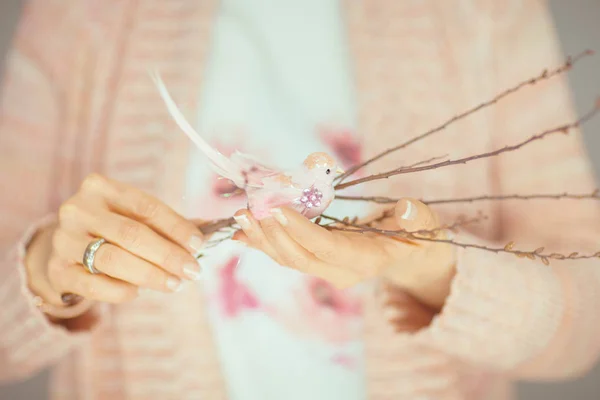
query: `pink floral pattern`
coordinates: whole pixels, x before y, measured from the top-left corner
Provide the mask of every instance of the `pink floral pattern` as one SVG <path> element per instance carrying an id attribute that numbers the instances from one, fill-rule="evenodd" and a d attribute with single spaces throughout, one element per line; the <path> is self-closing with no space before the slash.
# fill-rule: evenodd
<path id="1" fill-rule="evenodd" d="M 318 130 L 320 138 L 327 146 L 331 148 L 335 156 L 344 168 L 346 168 L 358 164 L 362 159 L 362 147 L 356 136 L 351 130 L 344 128 L 335 129 L 327 126 L 320 126 Z"/>
<path id="2" fill-rule="evenodd" d="M 290 291 L 293 300 L 292 307 L 273 308 L 269 310 L 273 317 L 277 320 L 293 334 L 334 344 L 342 344 L 358 339 L 360 334 L 362 318 L 362 305 L 361 298 L 350 291 L 341 291 L 336 289 L 323 279 L 307 276 L 301 280 L 301 284 Z"/>
<path id="3" fill-rule="evenodd" d="M 236 271 L 240 264 L 240 256 L 234 256 L 219 270 L 219 278 L 218 301 L 221 313 L 226 318 L 233 318 L 237 316 L 244 310 L 255 310 L 260 308 L 260 302 L 248 285 L 240 281 L 236 276 Z"/>

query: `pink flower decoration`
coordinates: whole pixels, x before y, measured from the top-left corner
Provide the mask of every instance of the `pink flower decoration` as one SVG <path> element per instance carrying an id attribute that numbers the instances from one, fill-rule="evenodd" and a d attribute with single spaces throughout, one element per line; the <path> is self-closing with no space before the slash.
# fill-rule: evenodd
<path id="1" fill-rule="evenodd" d="M 224 317 L 231 318 L 235 317 L 244 310 L 254 310 L 260 308 L 260 304 L 257 298 L 249 287 L 244 283 L 238 280 L 235 273 L 240 263 L 240 256 L 234 256 L 219 270 L 219 280 L 220 278 L 218 293 L 217 297 L 219 301 L 221 311 Z"/>

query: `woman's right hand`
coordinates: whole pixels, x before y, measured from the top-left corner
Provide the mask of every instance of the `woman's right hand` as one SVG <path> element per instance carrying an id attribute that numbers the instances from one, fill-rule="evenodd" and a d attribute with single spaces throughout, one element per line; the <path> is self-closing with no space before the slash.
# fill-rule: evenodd
<path id="1" fill-rule="evenodd" d="M 62 294 L 71 293 L 89 300 L 112 303 L 129 302 L 137 296 L 139 287 L 165 292 L 174 292 L 180 289 L 184 280 L 198 280 L 200 273 L 200 266 L 193 255 L 200 250 L 203 242 L 202 234 L 195 225 L 155 198 L 133 187 L 93 173 L 85 179 L 78 192 L 60 207 L 58 222 L 53 231 L 39 234 L 29 247 L 26 262 L 30 288 L 46 302 L 56 306 L 63 306 Z M 98 238 L 103 238 L 107 241 L 95 253 L 94 267 L 102 273 L 92 275 L 82 264 L 84 252 L 89 243 Z"/>

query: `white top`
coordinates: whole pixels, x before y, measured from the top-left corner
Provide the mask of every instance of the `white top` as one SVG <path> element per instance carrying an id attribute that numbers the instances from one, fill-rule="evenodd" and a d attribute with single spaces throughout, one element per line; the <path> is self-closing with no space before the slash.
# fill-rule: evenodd
<path id="1" fill-rule="evenodd" d="M 213 46 L 200 94 L 201 102 L 197 124 L 201 133 L 224 154 L 238 150 L 257 156 L 269 164 L 289 168 L 299 164 L 312 151 L 328 151 L 346 166 L 355 162 L 361 151 L 353 135 L 356 115 L 350 63 L 340 6 L 337 0 L 223 0 L 214 31 Z M 356 400 L 365 398 L 361 333 L 362 319 L 358 289 L 339 292 L 320 280 L 277 265 L 265 255 L 228 240 L 211 249 L 201 262 L 204 272 L 201 284 L 205 285 L 213 326 L 232 400 Z M 205 158 L 194 148 L 188 175 L 188 216 L 210 219 L 229 216 L 246 205 L 242 197 L 222 198 L 218 194 L 230 190 L 229 184 L 212 173 Z M 330 206 L 332 212 L 356 214 L 359 206 L 347 202 Z M 330 130 L 317 128 L 322 124 L 329 125 Z"/>

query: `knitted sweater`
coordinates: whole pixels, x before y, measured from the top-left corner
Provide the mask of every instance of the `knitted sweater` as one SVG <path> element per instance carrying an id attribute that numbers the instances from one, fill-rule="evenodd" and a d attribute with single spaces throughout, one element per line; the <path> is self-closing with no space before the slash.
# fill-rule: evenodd
<path id="1" fill-rule="evenodd" d="M 21 379 L 54 364 L 51 393 L 54 399 L 228 399 L 210 324 L 202 306 L 190 312 L 189 305 L 204 302 L 203 287 L 190 286 L 175 295 L 145 294 L 128 305 L 95 307 L 95 322 L 86 331 L 70 332 L 49 323 L 35 308 L 25 282 L 22 261 L 30 235 L 53 216 L 86 175 L 94 170 L 146 190 L 181 211 L 190 144 L 172 123 L 146 74 L 148 65 L 158 66 L 178 102 L 196 111 L 216 5 L 213 1 L 159 0 L 83 1 L 32 0 L 27 5 L 6 70 L 0 130 L 0 221 L 0 269 L 0 379 Z M 375 287 L 365 293 L 362 306 L 364 316 L 365 368 L 368 399 L 510 399 L 512 379 L 558 380 L 584 373 L 596 360 L 600 345 L 600 325 L 595 316 L 600 304 L 600 264 L 595 260 L 553 262 L 550 266 L 510 256 L 469 250 L 460 252 L 452 290 L 441 312 L 417 328 L 396 334 L 388 323 Z M 512 85 L 562 62 L 550 16 L 543 1 L 463 1 L 345 0 L 344 13 L 358 96 L 360 149 L 363 159 L 428 129 Z M 468 164 L 404 176 L 368 185 L 369 193 L 432 199 L 487 194 L 589 192 L 594 185 L 579 133 L 549 138 L 513 153 Z M 564 78 L 557 78 L 526 89 L 488 109 L 374 165 L 371 171 L 388 169 L 447 153 L 453 158 L 498 148 L 575 118 Z M 491 202 L 438 207 L 443 220 L 482 210 L 490 219 L 455 239 L 499 247 L 511 239 L 524 248 L 544 246 L 551 251 L 595 251 L 600 239 L 600 209 L 590 201 Z M 404 314 L 409 320 L 414 308 L 407 306 Z"/>

